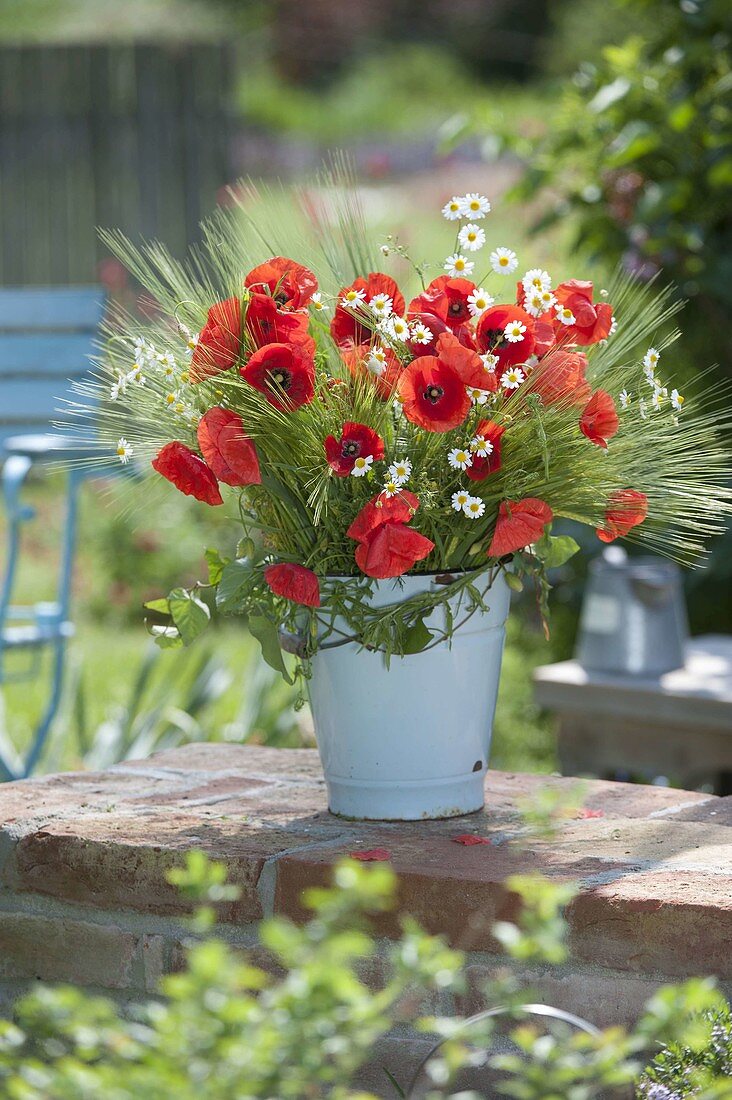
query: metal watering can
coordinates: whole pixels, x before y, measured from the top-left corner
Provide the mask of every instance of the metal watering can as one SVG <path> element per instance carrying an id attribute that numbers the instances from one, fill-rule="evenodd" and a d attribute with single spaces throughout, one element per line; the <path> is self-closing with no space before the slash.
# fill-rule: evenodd
<path id="1" fill-rule="evenodd" d="M 674 563 L 655 556 L 629 557 L 621 547 L 609 547 L 592 561 L 581 615 L 576 655 L 581 665 L 588 670 L 640 677 L 655 677 L 684 666 L 684 646 L 689 635 L 680 568 Z"/>

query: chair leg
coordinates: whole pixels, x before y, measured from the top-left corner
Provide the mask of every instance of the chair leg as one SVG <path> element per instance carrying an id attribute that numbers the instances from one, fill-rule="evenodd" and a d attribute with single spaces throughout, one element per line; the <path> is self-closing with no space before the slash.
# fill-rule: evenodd
<path id="1" fill-rule="evenodd" d="M 45 711 L 35 731 L 31 747 L 24 761 L 22 778 L 26 778 L 31 775 L 44 750 L 50 729 L 59 707 L 63 683 L 65 648 L 65 639 L 59 639 L 54 644 L 52 682 L 51 690 Z"/>

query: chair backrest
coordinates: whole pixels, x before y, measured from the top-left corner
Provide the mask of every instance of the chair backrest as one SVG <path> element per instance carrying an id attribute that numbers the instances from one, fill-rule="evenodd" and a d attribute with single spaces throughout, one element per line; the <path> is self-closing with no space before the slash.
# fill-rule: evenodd
<path id="1" fill-rule="evenodd" d="M 61 399 L 69 394 L 69 380 L 82 378 L 90 369 L 89 357 L 93 352 L 95 339 L 105 306 L 105 292 L 98 286 L 34 287 L 0 288 L 0 441 L 12 435 L 48 432 L 51 422 L 58 414 Z"/>

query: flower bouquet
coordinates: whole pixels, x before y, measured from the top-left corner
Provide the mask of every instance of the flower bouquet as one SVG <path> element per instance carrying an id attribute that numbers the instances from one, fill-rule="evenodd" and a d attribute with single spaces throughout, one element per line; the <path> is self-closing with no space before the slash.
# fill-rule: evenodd
<path id="1" fill-rule="evenodd" d="M 659 375 L 660 352 L 677 333 L 663 333 L 674 310 L 663 293 L 617 277 L 607 291 L 575 278 L 557 282 L 542 268 L 521 269 L 514 250 L 485 243 L 491 204 L 478 192 L 451 198 L 444 207 L 447 258 L 431 270 L 395 237 L 372 243 L 353 190 L 332 181 L 259 217 L 248 192 L 205 224 L 203 244 L 184 265 L 157 244 L 134 245 L 115 232 L 104 238 L 152 296 L 146 319 L 114 315 L 93 381 L 82 384 L 75 412 L 89 417 L 95 446 L 102 440 L 118 461 L 150 463 L 159 477 L 209 507 L 229 506 L 242 535 L 234 557 L 208 550 L 208 581 L 149 604 L 152 632 L 163 647 L 189 644 L 217 613 L 245 616 L 268 662 L 287 676 L 302 675 L 309 691 L 332 810 L 357 817 L 398 818 L 444 816 L 481 807 L 510 590 L 534 583 L 545 615 L 550 571 L 578 549 L 570 536 L 551 532 L 559 517 L 590 526 L 603 543 L 626 536 L 692 565 L 730 510 L 725 454 L 716 432 L 728 413 L 712 395 L 688 402 Z"/>

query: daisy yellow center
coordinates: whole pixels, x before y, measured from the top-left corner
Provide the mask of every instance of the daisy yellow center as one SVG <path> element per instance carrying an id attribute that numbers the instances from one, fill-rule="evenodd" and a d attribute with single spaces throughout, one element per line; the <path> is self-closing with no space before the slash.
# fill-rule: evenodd
<path id="1" fill-rule="evenodd" d="M 175 396 L 169 393 L 166 397 L 166 401 L 169 406 L 175 402 Z"/>
<path id="2" fill-rule="evenodd" d="M 474 200 L 470 202 L 470 208 L 472 211 L 476 211 L 480 209 L 480 203 Z"/>
<path id="3" fill-rule="evenodd" d="M 457 259 L 454 266 L 456 270 L 463 270 L 465 265 L 463 260 L 461 259 Z"/>
<path id="4" fill-rule="evenodd" d="M 117 449 L 117 453 L 120 457 L 121 456 L 125 455 L 127 449 L 123 446 L 119 446 Z"/>
<path id="5" fill-rule="evenodd" d="M 458 451 L 456 455 L 457 462 L 462 462 L 466 461 L 467 457 L 468 457 L 466 453 L 462 451 Z"/>
<path id="6" fill-rule="evenodd" d="M 367 464 L 367 460 L 361 457 L 355 459 L 355 466 L 359 469 L 364 468 Z"/>
<path id="7" fill-rule="evenodd" d="M 503 256 L 502 255 L 499 259 L 499 265 L 504 267 L 508 265 L 509 261 L 507 257 Z"/>
<path id="8" fill-rule="evenodd" d="M 475 512 L 479 510 L 479 504 L 475 502 L 471 502 L 468 506 L 471 512 Z"/>

